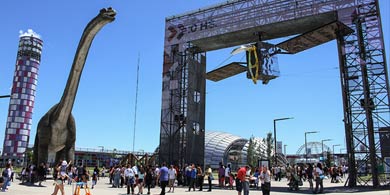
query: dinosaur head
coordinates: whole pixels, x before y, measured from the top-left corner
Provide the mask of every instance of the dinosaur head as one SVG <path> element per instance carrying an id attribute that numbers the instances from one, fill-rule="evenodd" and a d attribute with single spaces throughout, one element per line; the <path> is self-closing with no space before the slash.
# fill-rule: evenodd
<path id="1" fill-rule="evenodd" d="M 115 20 L 116 12 L 113 8 L 109 7 L 110 8 L 104 8 L 100 10 L 99 16 L 104 18 L 105 19 L 109 20 L 110 22 L 114 20 Z"/>

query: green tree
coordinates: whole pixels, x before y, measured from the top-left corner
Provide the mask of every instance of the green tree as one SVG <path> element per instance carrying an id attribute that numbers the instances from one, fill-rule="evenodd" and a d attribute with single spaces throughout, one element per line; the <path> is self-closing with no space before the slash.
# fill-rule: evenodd
<path id="1" fill-rule="evenodd" d="M 271 164 L 274 164 L 274 160 L 271 155 L 272 152 L 274 147 L 274 141 L 273 134 L 270 132 L 268 132 L 265 139 L 263 140 L 265 143 L 267 147 L 266 152 L 266 156 L 270 161 Z"/>
<path id="2" fill-rule="evenodd" d="M 26 161 L 28 162 L 25 162 L 26 165 L 31 164 L 29 163 L 34 162 L 33 155 L 33 151 L 31 150 L 27 150 L 25 154 L 26 156 Z"/>
<path id="3" fill-rule="evenodd" d="M 114 148 L 111 155 L 112 155 L 112 158 L 116 158 L 117 149 L 115 148 Z"/>
<path id="4" fill-rule="evenodd" d="M 254 136 L 252 135 L 249 140 L 248 148 L 247 153 L 247 163 L 251 166 L 256 166 L 257 164 L 257 159 L 256 148 L 256 144 L 254 138 Z"/>
<path id="5" fill-rule="evenodd" d="M 327 151 L 326 153 L 326 157 L 325 164 L 327 167 L 331 167 L 331 163 L 333 159 L 332 160 L 332 156 L 330 152 L 331 151 Z"/>
<path id="6" fill-rule="evenodd" d="M 258 154 L 258 159 L 264 159 L 265 157 L 265 151 L 263 151 L 262 147 L 261 149 L 261 144 L 257 145 L 257 146 L 256 150 Z"/>

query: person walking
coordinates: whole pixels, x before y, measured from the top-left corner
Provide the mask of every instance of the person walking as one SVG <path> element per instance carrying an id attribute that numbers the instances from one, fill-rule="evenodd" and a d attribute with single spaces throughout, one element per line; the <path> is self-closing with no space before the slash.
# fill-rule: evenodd
<path id="1" fill-rule="evenodd" d="M 270 194 L 271 180 L 271 174 L 269 170 L 268 170 L 266 166 L 263 166 L 259 176 L 261 183 L 261 188 L 263 195 L 268 195 Z"/>
<path id="2" fill-rule="evenodd" d="M 37 169 L 38 180 L 39 184 L 37 185 L 42 186 L 42 181 L 46 180 L 45 179 L 46 169 L 45 163 L 41 163 Z"/>
<path id="3" fill-rule="evenodd" d="M 108 173 L 109 179 L 109 184 L 112 184 L 112 187 L 114 187 L 114 178 L 115 166 L 111 166 Z"/>
<path id="4" fill-rule="evenodd" d="M 322 164 L 321 163 L 317 163 L 317 165 L 314 172 L 315 180 L 316 184 L 315 191 L 314 189 L 313 193 L 323 193 L 323 186 L 324 172 L 322 166 Z M 318 187 L 320 187 L 319 191 L 318 192 Z"/>
<path id="5" fill-rule="evenodd" d="M 242 185 L 242 189 L 244 193 L 244 195 L 249 195 L 249 177 L 250 175 L 246 173 L 250 171 L 250 167 L 251 166 L 247 165 L 243 167 L 241 167 L 238 171 L 237 176 L 239 179 Z"/>
<path id="6" fill-rule="evenodd" d="M 81 182 L 83 182 L 83 186 L 81 186 L 82 189 L 85 185 L 85 188 L 88 188 L 88 184 L 89 174 L 87 170 L 86 165 L 80 164 L 80 166 L 77 171 L 78 171 L 79 178 L 79 182 L 81 178 Z"/>
<path id="7" fill-rule="evenodd" d="M 130 189 L 131 191 L 131 193 L 134 194 L 135 175 L 133 169 L 132 170 L 130 163 L 128 166 L 127 164 L 127 168 L 124 171 L 125 181 L 127 189 L 127 194 L 129 195 L 130 193 Z"/>
<path id="8" fill-rule="evenodd" d="M 224 175 L 225 177 L 224 185 L 226 188 L 230 188 L 233 186 L 230 186 L 230 177 L 231 171 L 230 164 L 227 164 L 227 168 L 226 166 Z"/>
<path id="9" fill-rule="evenodd" d="M 209 186 L 208 191 L 209 192 L 213 191 L 212 190 L 212 181 L 213 179 L 212 170 L 209 164 L 208 167 L 206 171 L 205 172 L 206 177 L 207 175 L 208 183 L 208 188 Z"/>
<path id="10" fill-rule="evenodd" d="M 54 186 L 55 184 L 54 193 L 53 191 L 52 195 L 57 195 L 58 191 L 62 192 L 61 193 L 61 195 L 65 195 L 64 186 L 64 182 L 67 180 L 68 176 L 63 170 L 63 163 L 58 163 L 58 164 L 55 168 L 56 173 L 55 176 L 55 181 Z"/>
<path id="11" fill-rule="evenodd" d="M 276 173 L 275 177 L 275 181 L 281 181 L 281 175 L 282 173 L 280 165 L 279 167 L 278 165 L 275 169 L 275 175 Z"/>
<path id="12" fill-rule="evenodd" d="M 195 184 L 197 173 L 196 169 L 194 164 L 191 164 L 190 177 L 190 182 L 189 186 L 188 191 L 192 191 L 191 190 L 192 187 L 195 192 Z"/>
<path id="13" fill-rule="evenodd" d="M 165 161 L 162 165 L 162 167 L 160 168 L 158 177 L 160 182 L 161 188 L 161 190 L 160 195 L 165 195 L 165 189 L 167 185 L 169 180 L 168 175 L 168 167 L 167 169 L 166 164 Z"/>
<path id="14" fill-rule="evenodd" d="M 137 181 L 138 189 L 138 194 L 143 194 L 143 189 L 144 183 L 145 173 L 144 168 L 142 165 L 139 169 L 138 174 L 138 183 Z"/>
<path id="15" fill-rule="evenodd" d="M 2 186 L 2 190 L 0 191 L 5 192 L 10 184 L 11 181 L 12 169 L 11 163 L 7 163 L 5 169 L 3 170 L 2 175 L 4 182 Z"/>
<path id="16" fill-rule="evenodd" d="M 92 184 L 91 188 L 94 189 L 94 187 L 97 183 L 98 177 L 98 172 L 94 170 L 92 176 Z"/>
<path id="17" fill-rule="evenodd" d="M 203 174 L 202 167 L 199 165 L 198 164 L 196 171 L 197 169 L 197 176 L 196 176 L 198 187 L 199 185 L 199 191 L 203 191 L 204 176 Z"/>
<path id="18" fill-rule="evenodd" d="M 219 165 L 220 165 L 220 166 L 218 170 L 218 179 L 219 187 L 222 188 L 224 187 L 225 171 L 225 169 L 221 161 Z"/>
<path id="19" fill-rule="evenodd" d="M 309 187 L 312 192 L 313 190 L 313 165 L 310 163 L 309 163 L 307 168 L 306 171 L 307 178 L 309 183 Z"/>
<path id="20" fill-rule="evenodd" d="M 190 186 L 191 180 L 191 173 L 192 167 L 191 169 L 191 164 L 190 164 L 186 166 L 185 171 L 186 182 L 186 186 Z"/>
<path id="21" fill-rule="evenodd" d="M 121 169 L 119 165 L 118 164 L 115 168 L 114 172 L 113 173 L 113 187 L 118 188 L 120 187 L 121 173 Z M 130 168 L 131 170 L 131 167 Z"/>
<path id="22" fill-rule="evenodd" d="M 159 178 L 158 177 L 160 173 L 159 174 L 160 168 L 158 164 L 156 164 L 155 167 L 154 172 L 155 186 L 160 186 L 161 185 L 159 181 Z"/>
<path id="23" fill-rule="evenodd" d="M 174 186 L 177 174 L 176 169 L 175 170 L 174 165 L 171 165 L 168 171 L 169 181 L 169 185 L 168 183 L 169 188 L 168 192 L 171 192 L 171 189 L 173 194 L 174 190 Z"/>
<path id="24" fill-rule="evenodd" d="M 151 167 L 149 166 L 148 166 L 145 173 L 145 187 L 146 187 L 148 191 L 147 194 L 150 194 L 150 190 L 153 180 L 153 171 Z"/>
<path id="25" fill-rule="evenodd" d="M 92 171 L 96 172 L 97 178 L 99 181 L 100 177 L 100 168 L 99 170 L 98 166 L 95 166 L 94 170 Z"/>
<path id="26" fill-rule="evenodd" d="M 242 189 L 242 184 L 240 179 L 236 173 L 235 176 L 235 180 L 236 186 L 236 190 L 238 193 L 238 195 L 241 195 Z"/>

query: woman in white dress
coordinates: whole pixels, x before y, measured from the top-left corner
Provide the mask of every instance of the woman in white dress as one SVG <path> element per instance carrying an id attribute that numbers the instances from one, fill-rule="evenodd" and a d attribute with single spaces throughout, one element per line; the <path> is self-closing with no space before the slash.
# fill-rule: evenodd
<path id="1" fill-rule="evenodd" d="M 315 189 L 313 193 L 323 193 L 323 181 L 324 177 L 322 165 L 321 163 L 317 163 L 317 165 L 314 171 L 314 173 L 316 185 Z M 320 187 L 320 188 L 318 192 L 318 187 Z"/>

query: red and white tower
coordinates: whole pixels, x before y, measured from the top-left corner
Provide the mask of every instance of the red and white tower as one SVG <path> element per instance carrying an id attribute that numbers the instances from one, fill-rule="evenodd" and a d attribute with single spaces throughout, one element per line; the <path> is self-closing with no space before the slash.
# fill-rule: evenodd
<path id="1" fill-rule="evenodd" d="M 13 82 L 6 126 L 4 143 L 3 146 L 3 159 L 24 159 L 26 150 L 28 146 L 30 133 L 32 122 L 32 116 L 35 98 L 37 83 L 38 73 L 41 57 L 42 45 L 43 43 L 38 34 L 37 34 L 30 29 L 26 32 L 20 32 L 20 37 Z"/>

